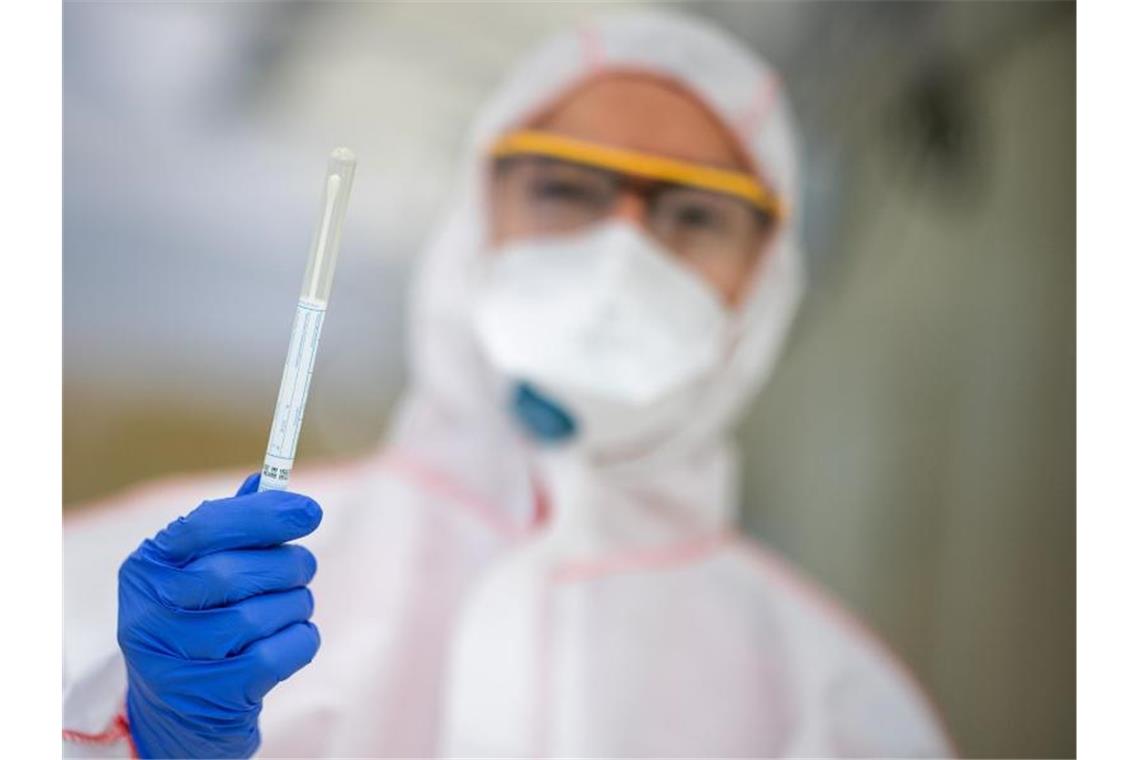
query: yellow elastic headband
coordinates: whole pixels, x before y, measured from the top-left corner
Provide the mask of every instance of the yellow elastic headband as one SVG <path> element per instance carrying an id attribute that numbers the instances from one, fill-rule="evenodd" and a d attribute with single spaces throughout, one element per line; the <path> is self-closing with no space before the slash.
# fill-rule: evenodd
<path id="1" fill-rule="evenodd" d="M 527 154 L 549 156 L 642 177 L 691 186 L 739 197 L 778 218 L 784 217 L 785 208 L 781 200 L 748 174 L 589 142 L 541 131 L 523 130 L 507 134 L 494 145 L 491 152 L 494 157 Z"/>

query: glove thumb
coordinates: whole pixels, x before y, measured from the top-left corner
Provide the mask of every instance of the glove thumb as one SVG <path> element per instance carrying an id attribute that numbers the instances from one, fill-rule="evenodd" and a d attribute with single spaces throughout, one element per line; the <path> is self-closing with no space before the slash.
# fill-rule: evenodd
<path id="1" fill-rule="evenodd" d="M 259 486 L 260 476 L 260 472 L 249 475 L 236 492 L 235 496 L 243 496 L 257 492 Z"/>

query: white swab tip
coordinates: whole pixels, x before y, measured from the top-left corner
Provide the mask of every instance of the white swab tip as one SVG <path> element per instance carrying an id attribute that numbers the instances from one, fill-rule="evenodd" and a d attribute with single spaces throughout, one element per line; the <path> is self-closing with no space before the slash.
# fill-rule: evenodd
<path id="1" fill-rule="evenodd" d="M 345 147 L 336 147 L 330 155 L 330 159 L 339 162 L 355 164 L 356 160 L 356 156 L 351 150 Z"/>

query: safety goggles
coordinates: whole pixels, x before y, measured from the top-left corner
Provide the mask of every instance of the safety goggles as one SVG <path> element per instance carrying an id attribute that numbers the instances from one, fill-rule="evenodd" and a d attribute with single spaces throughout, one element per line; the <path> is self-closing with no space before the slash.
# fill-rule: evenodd
<path id="1" fill-rule="evenodd" d="M 579 231 L 610 217 L 624 193 L 634 192 L 643 198 L 647 230 L 663 244 L 681 256 L 701 256 L 754 251 L 757 234 L 783 213 L 780 203 L 750 175 L 592 143 L 543 132 L 527 131 L 511 133 L 495 144 L 491 152 L 496 161 L 499 199 L 525 222 L 525 232 L 535 234 L 559 234 Z"/>
<path id="2" fill-rule="evenodd" d="M 784 217 L 786 210 L 780 198 L 749 174 L 585 141 L 551 133 L 533 130 L 522 130 L 507 134 L 494 145 L 491 152 L 495 158 L 524 155 L 543 156 L 576 164 L 672 185 L 717 193 L 740 199 L 754 206 L 764 214 L 778 219 Z"/>

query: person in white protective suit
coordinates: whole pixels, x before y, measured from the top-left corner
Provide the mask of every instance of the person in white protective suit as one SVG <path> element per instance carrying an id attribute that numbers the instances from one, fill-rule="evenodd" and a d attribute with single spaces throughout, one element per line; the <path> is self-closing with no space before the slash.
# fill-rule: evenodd
<path id="1" fill-rule="evenodd" d="M 376 454 L 340 467 L 296 470 L 293 485 L 322 505 L 324 522 L 304 543 L 321 564 L 311 584 L 320 654 L 270 690 L 259 713 L 260 755 L 268 757 L 381 756 L 947 756 L 954 751 L 932 707 L 898 661 L 839 608 L 759 545 L 734 532 L 737 476 L 729 430 L 768 377 L 797 307 L 804 279 L 795 237 L 796 167 L 791 116 L 774 72 L 739 44 L 707 25 L 670 14 L 634 13 L 602 18 L 548 41 L 520 65 L 479 115 L 471 135 L 459 198 L 421 262 L 412 298 L 411 383 L 388 441 Z M 202 501 L 233 493 L 235 473 L 143 485 L 106 507 L 86 510 L 65 522 L 65 755 L 126 756 L 139 750 L 126 701 L 131 663 L 116 644 L 116 572 L 139 543 Z"/>

